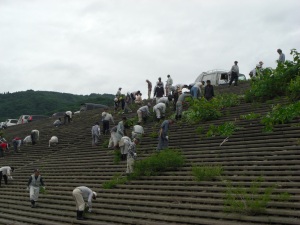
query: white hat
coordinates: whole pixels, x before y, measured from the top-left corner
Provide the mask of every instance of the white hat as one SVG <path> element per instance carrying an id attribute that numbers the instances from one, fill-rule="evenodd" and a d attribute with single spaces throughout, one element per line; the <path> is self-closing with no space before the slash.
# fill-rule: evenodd
<path id="1" fill-rule="evenodd" d="M 114 101 L 117 102 L 118 100 L 118 98 L 115 98 Z"/>

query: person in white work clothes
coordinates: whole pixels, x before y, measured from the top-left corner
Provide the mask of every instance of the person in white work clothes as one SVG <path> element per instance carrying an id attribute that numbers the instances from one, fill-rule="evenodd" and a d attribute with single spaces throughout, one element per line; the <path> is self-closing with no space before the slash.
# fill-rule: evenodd
<path id="1" fill-rule="evenodd" d="M 137 138 L 137 137 L 141 139 L 144 134 L 144 128 L 142 127 L 140 122 L 139 122 L 135 125 L 134 125 L 132 133 L 132 139 Z"/>
<path id="2" fill-rule="evenodd" d="M 34 208 L 36 207 L 36 203 L 38 200 L 40 189 L 42 186 L 45 191 L 45 187 L 42 176 L 41 176 L 39 171 L 38 169 L 34 169 L 34 172 L 30 177 L 27 184 L 27 191 L 28 189 L 30 193 L 30 197 L 31 207 Z"/>
<path id="3" fill-rule="evenodd" d="M 13 179 L 12 175 L 11 175 L 14 170 L 14 167 L 6 166 L 2 167 L 0 169 L 0 187 L 1 185 L 2 178 L 3 176 L 6 186 L 8 183 L 8 179 L 13 180 Z"/>
<path id="4" fill-rule="evenodd" d="M 89 208 L 88 210 L 91 214 L 92 210 L 92 199 L 96 201 L 97 193 L 93 191 L 89 188 L 85 186 L 79 186 L 74 189 L 72 194 L 74 199 L 76 203 L 77 219 L 78 220 L 83 220 L 87 219 L 83 217 L 83 215 L 85 208 L 85 201 L 87 201 L 87 204 Z"/>
<path id="5" fill-rule="evenodd" d="M 72 117 L 73 113 L 70 111 L 66 111 L 64 117 L 64 124 L 66 124 L 68 120 L 68 124 L 69 123 L 72 121 Z"/>

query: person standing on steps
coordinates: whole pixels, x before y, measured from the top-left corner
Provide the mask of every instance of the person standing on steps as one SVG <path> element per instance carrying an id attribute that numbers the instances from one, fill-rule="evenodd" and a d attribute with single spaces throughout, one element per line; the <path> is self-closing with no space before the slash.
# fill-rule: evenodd
<path id="1" fill-rule="evenodd" d="M 128 150 L 128 148 L 129 144 L 127 144 L 131 141 L 129 137 L 127 136 L 123 136 L 120 141 L 119 144 L 121 154 L 121 158 L 122 162 L 124 159 L 125 161 L 127 156 Z"/>
<path id="2" fill-rule="evenodd" d="M 102 118 L 103 132 L 102 130 L 103 134 L 103 135 L 108 134 L 109 130 L 109 126 L 111 121 L 114 125 L 114 120 L 111 114 L 106 111 L 106 109 L 104 109 L 104 111 L 102 113 Z"/>
<path id="3" fill-rule="evenodd" d="M 0 169 L 0 186 L 1 188 L 2 176 L 4 180 L 4 181 L 6 185 L 8 184 L 8 180 L 13 180 L 12 173 L 14 171 L 14 167 L 6 166 L 2 167 Z"/>
<path id="4" fill-rule="evenodd" d="M 191 97 L 191 94 L 187 93 L 184 93 L 180 94 L 176 103 L 176 117 L 175 115 L 176 120 L 181 119 L 182 115 L 183 107 L 183 103 L 186 97 Z"/>
<path id="5" fill-rule="evenodd" d="M 115 135 L 117 143 L 119 143 L 122 137 L 125 136 L 125 123 L 127 120 L 126 116 L 125 118 L 124 116 L 120 122 L 119 122 L 117 126 L 117 130 Z M 117 147 L 116 145 L 115 148 Z"/>
<path id="6" fill-rule="evenodd" d="M 165 88 L 166 92 L 165 96 L 168 96 L 171 92 L 171 88 L 173 84 L 173 81 L 170 75 L 167 75 L 167 78 L 169 79 L 167 79 Z"/>
<path id="7" fill-rule="evenodd" d="M 31 137 L 32 145 L 34 145 L 38 142 L 36 141 L 39 141 L 39 131 L 37 130 L 32 130 L 31 133 Z"/>
<path id="8" fill-rule="evenodd" d="M 162 82 L 160 77 L 159 76 L 157 84 L 154 89 L 154 97 L 156 100 L 156 104 L 157 104 L 159 99 L 164 96 L 164 89 L 163 82 Z"/>
<path id="9" fill-rule="evenodd" d="M 92 200 L 96 200 L 97 194 L 96 192 L 95 192 L 91 189 L 85 186 L 79 186 L 74 189 L 72 193 L 74 199 L 76 203 L 77 219 L 78 220 L 83 220 L 87 219 L 83 217 L 83 215 L 85 208 L 85 201 L 87 201 L 87 204 L 89 208 L 88 211 L 90 214 L 92 211 Z"/>
<path id="10" fill-rule="evenodd" d="M 127 159 L 127 165 L 126 174 L 127 176 L 133 173 L 133 167 L 135 159 L 137 156 L 136 149 L 136 145 L 139 144 L 140 140 L 139 138 L 134 138 L 132 142 L 129 140 L 130 141 L 126 141 L 128 146 Z"/>
<path id="11" fill-rule="evenodd" d="M 92 136 L 92 147 L 97 146 L 99 144 L 100 138 L 100 133 L 101 135 L 100 130 L 99 124 L 97 121 L 94 126 L 93 126 L 91 130 Z"/>
<path id="12" fill-rule="evenodd" d="M 239 70 L 239 68 L 237 64 L 238 64 L 238 61 L 234 61 L 234 64 L 229 72 L 229 74 L 231 74 L 229 85 L 229 88 L 234 80 L 235 81 L 234 86 L 237 86 L 238 82 Z"/>
<path id="13" fill-rule="evenodd" d="M 168 148 L 169 139 L 168 136 L 169 126 L 174 123 L 174 120 L 165 120 L 161 125 L 159 132 L 158 141 L 157 151 L 159 151 Z"/>
<path id="14" fill-rule="evenodd" d="M 147 81 L 148 93 L 148 99 L 150 99 L 152 90 L 152 84 L 147 78 L 146 83 Z"/>
<path id="15" fill-rule="evenodd" d="M 212 85 L 211 84 L 210 80 L 207 80 L 206 82 L 207 84 L 204 89 L 204 97 L 208 100 L 212 99 L 214 96 L 214 89 Z"/>
<path id="16" fill-rule="evenodd" d="M 279 55 L 278 63 L 284 63 L 285 61 L 285 55 L 282 51 L 281 49 L 277 49 L 277 52 Z"/>
<path id="17" fill-rule="evenodd" d="M 72 115 L 75 114 L 70 111 L 66 111 L 64 117 L 64 125 L 68 122 L 69 125 L 72 120 Z"/>
<path id="18" fill-rule="evenodd" d="M 43 187 L 44 191 L 46 189 L 44 184 L 43 179 L 38 169 L 34 169 L 34 172 L 30 177 L 27 184 L 27 191 L 28 189 L 30 193 L 30 197 L 31 207 L 34 208 L 36 207 L 36 203 L 38 200 L 40 189 L 40 187 Z"/>

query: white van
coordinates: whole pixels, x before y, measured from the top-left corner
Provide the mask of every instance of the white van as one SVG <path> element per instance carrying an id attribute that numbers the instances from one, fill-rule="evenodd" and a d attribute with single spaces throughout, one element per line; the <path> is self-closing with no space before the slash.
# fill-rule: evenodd
<path id="1" fill-rule="evenodd" d="M 204 81 L 205 83 L 208 79 L 209 80 L 211 81 L 211 85 L 217 86 L 220 85 L 228 84 L 230 80 L 230 76 L 229 71 L 218 69 L 214 70 L 212 70 L 205 72 L 201 73 L 196 79 L 195 82 L 200 82 Z M 239 81 L 242 80 L 246 80 L 246 76 L 243 74 L 239 74 Z"/>

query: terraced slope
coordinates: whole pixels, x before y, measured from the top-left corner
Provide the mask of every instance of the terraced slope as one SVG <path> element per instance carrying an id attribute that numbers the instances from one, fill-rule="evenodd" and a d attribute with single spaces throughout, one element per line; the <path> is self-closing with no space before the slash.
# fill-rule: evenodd
<path id="1" fill-rule="evenodd" d="M 296 120 L 289 124 L 276 126 L 273 133 L 263 133 L 258 120 L 241 120 L 239 115 L 254 112 L 264 114 L 270 109 L 272 102 L 268 104 L 250 104 L 244 103 L 226 110 L 221 120 L 201 124 L 206 131 L 210 124 L 220 124 L 226 121 L 234 121 L 241 129 L 233 135 L 220 147 L 225 137 L 215 137 L 209 138 L 201 137 L 195 131 L 197 126 L 193 127 L 182 123 L 177 123 L 171 127 L 170 138 L 171 147 L 180 148 L 186 158 L 186 164 L 180 170 L 167 172 L 159 176 L 147 177 L 107 190 L 101 188 L 102 183 L 112 178 L 115 174 L 124 172 L 126 167 L 125 161 L 114 165 L 112 152 L 101 146 L 92 149 L 90 131 L 92 124 L 100 118 L 100 111 L 90 111 L 75 117 L 73 123 L 67 126 L 56 128 L 51 126 L 53 120 L 49 119 L 43 121 L 11 128 L 7 135 L 13 136 L 17 135 L 24 136 L 33 128 L 39 129 L 41 133 L 41 139 L 39 144 L 35 146 L 24 146 L 21 153 L 10 154 L 0 160 L 1 165 L 15 166 L 14 179 L 7 186 L 3 185 L 0 190 L 0 224 L 125 224 L 251 224 L 299 224 L 300 200 L 299 194 L 300 178 L 300 147 L 298 142 L 300 137 L 300 119 Z M 224 203 L 227 181 L 231 181 L 232 186 L 250 186 L 252 181 L 260 176 L 264 177 L 262 187 L 275 186 L 272 197 L 265 214 L 252 216 L 224 212 Z M 88 221 L 76 221 L 75 216 L 75 207 L 71 192 L 78 185 L 85 185 L 98 192 L 98 198 L 93 204 L 94 212 L 88 215 Z M 25 189 L 27 180 L 34 167 L 39 167 L 44 177 L 47 189 L 47 194 L 41 194 L 38 204 L 39 208 L 30 209 L 29 196 Z M 191 174 L 191 165 L 223 165 L 224 172 L 222 176 L 210 181 L 196 182 Z M 143 158 L 154 152 L 158 141 L 148 135 L 144 139 L 138 150 L 139 159 Z M 58 136 L 60 143 L 56 148 L 48 148 L 48 141 L 52 135 Z M 280 200 L 279 195 L 286 192 L 290 194 L 290 198 L 287 202 Z M 146 125 L 145 129 L 148 134 L 155 130 L 155 124 L 151 123 Z M 234 88 L 239 91 L 243 86 Z M 132 113 L 129 117 L 136 116 Z"/>

